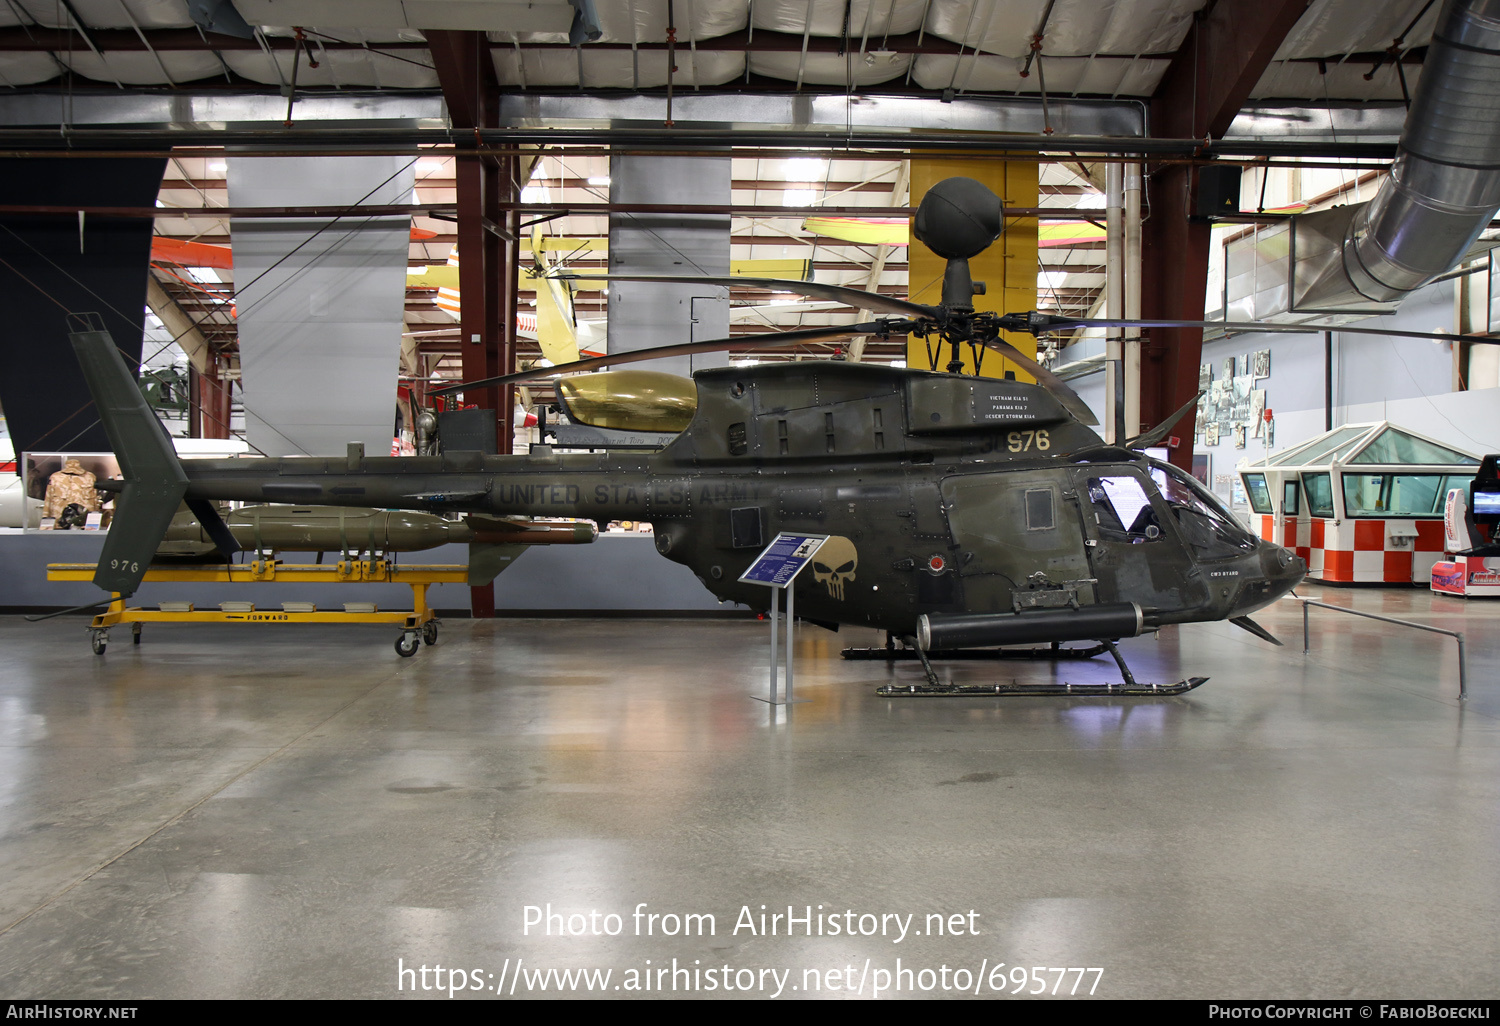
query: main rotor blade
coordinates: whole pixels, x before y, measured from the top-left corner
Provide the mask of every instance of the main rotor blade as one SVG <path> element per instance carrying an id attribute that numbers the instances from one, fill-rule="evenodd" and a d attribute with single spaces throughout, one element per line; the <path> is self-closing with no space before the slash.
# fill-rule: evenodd
<path id="1" fill-rule="evenodd" d="M 855 336 L 875 334 L 905 334 L 907 326 L 899 322 L 874 321 L 850 325 L 832 326 L 676 344 L 582 360 L 548 367 L 537 367 L 507 375 L 453 385 L 430 391 L 431 395 L 442 395 L 597 369 L 604 367 L 668 357 L 725 351 L 732 347 L 767 347 L 776 345 L 805 344 L 838 341 Z"/>
<path id="2" fill-rule="evenodd" d="M 1047 328 L 1065 329 L 1073 327 L 1155 327 L 1218 328 L 1228 331 L 1248 333 L 1255 332 L 1304 334 L 1320 333 L 1325 331 L 1371 335 L 1415 338 L 1430 341 L 1465 342 L 1500 345 L 1500 339 L 1440 332 L 1421 332 L 1382 328 L 1364 328 L 1326 324 L 1278 324 L 1272 323 L 1176 320 L 1140 320 L 1085 318 L 1069 318 L 1049 316 Z"/>
<path id="3" fill-rule="evenodd" d="M 1085 402 L 1061 378 L 1003 339 L 995 338 L 984 340 L 984 345 L 999 352 L 1034 376 L 1039 384 L 1047 390 L 1076 419 L 1087 426 L 1096 426 L 1099 422 Z"/>
<path id="4" fill-rule="evenodd" d="M 705 284 L 730 288 L 749 287 L 790 292 L 812 297 L 837 301 L 868 311 L 896 314 L 909 317 L 934 318 L 938 313 L 936 308 L 888 296 L 849 287 L 781 279 L 738 276 L 696 276 L 615 274 L 593 275 L 570 274 L 562 276 L 574 281 L 615 280 L 685 284 Z"/>

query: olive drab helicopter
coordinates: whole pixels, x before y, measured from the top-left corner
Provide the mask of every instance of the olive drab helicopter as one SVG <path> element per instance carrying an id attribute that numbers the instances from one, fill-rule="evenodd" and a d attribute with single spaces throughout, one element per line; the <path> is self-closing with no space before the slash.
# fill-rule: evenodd
<path id="1" fill-rule="evenodd" d="M 915 334 L 953 347 L 947 374 L 831 360 L 730 367 L 697 372 L 697 408 L 686 428 L 660 451 L 563 453 L 535 445 L 527 456 L 448 451 L 436 456 L 366 457 L 358 444 L 340 456 L 180 462 L 105 331 L 81 331 L 71 337 L 125 478 L 119 511 L 104 547 L 94 583 L 125 598 L 135 591 L 173 514 L 184 499 L 227 557 L 238 547 L 212 508 L 213 500 L 309 503 L 428 511 L 651 522 L 659 553 L 690 568 L 713 595 L 763 611 L 769 590 L 737 580 L 779 531 L 829 535 L 812 568 L 796 580 L 795 608 L 807 622 L 880 628 L 917 651 L 927 671 L 921 694 L 963 692 L 939 683 L 926 654 L 962 648 L 1093 642 L 1119 661 L 1123 685 L 1011 685 L 984 693 L 1172 694 L 1201 685 L 1201 676 L 1160 687 L 1136 683 L 1112 642 L 1171 624 L 1226 620 L 1274 642 L 1248 615 L 1295 587 L 1307 568 L 1293 553 L 1243 530 L 1223 503 L 1188 475 L 1143 453 L 1193 408 L 1193 400 L 1151 432 L 1118 446 L 1105 444 L 1086 405 L 1065 383 L 1000 337 L 1001 330 L 1037 332 L 1091 325 L 1187 326 L 1204 322 L 1096 320 L 975 311 L 968 262 L 999 236 L 1004 218 L 999 199 L 977 181 L 959 178 L 937 184 L 924 198 L 913 222 L 916 237 L 947 261 L 940 305 L 928 306 L 839 286 L 742 278 L 634 277 L 775 288 L 843 302 L 887 316 L 865 323 L 755 335 L 753 345 L 831 342 L 855 336 Z M 453 386 L 458 391 L 665 356 L 728 349 L 726 339 L 661 347 Z M 1039 383 L 961 375 L 956 360 L 964 344 L 1000 351 Z"/>

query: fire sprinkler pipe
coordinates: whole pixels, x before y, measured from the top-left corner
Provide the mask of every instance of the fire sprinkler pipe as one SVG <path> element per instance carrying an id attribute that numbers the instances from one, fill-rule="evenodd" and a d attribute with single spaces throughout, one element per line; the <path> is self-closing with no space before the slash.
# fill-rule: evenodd
<path id="1" fill-rule="evenodd" d="M 1125 272 L 1124 247 L 1123 164 L 1106 165 L 1106 287 L 1105 318 L 1113 320 L 1124 318 Z M 1105 439 L 1108 444 L 1121 444 L 1128 436 L 1125 432 L 1126 381 L 1123 366 L 1123 344 L 1120 330 L 1112 328 L 1106 337 Z"/>
<path id="2" fill-rule="evenodd" d="M 1140 320 L 1142 307 L 1142 236 L 1141 215 L 1142 173 L 1140 163 L 1124 164 L 1124 264 L 1126 272 L 1124 286 L 1124 318 Z M 1134 438 L 1142 433 L 1140 409 L 1141 369 L 1140 328 L 1131 327 L 1124 330 L 1125 391 L 1124 438 Z"/>

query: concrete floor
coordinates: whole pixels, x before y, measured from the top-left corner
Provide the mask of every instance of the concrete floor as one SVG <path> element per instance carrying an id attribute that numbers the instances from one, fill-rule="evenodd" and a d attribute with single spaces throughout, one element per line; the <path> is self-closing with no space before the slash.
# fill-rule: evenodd
<path id="1" fill-rule="evenodd" d="M 150 626 L 139 649 L 118 629 L 105 657 L 92 655 L 79 619 L 0 623 L 0 993 L 9 998 L 354 997 L 442 996 L 421 984 L 501 985 L 540 968 L 612 970 L 608 987 L 672 988 L 672 963 L 732 984 L 786 997 L 880 984 L 914 986 L 1017 987 L 992 967 L 1102 968 L 1064 976 L 1061 988 L 1110 997 L 1500 997 L 1500 604 L 1435 597 L 1424 591 L 1303 589 L 1302 594 L 1468 632 L 1471 701 L 1460 707 L 1453 641 L 1316 609 L 1311 655 L 1301 654 L 1299 607 L 1289 601 L 1257 617 L 1289 643 L 1279 650 L 1226 624 L 1188 626 L 1122 645 L 1142 681 L 1210 674 L 1201 690 L 1173 699 L 877 699 L 874 687 L 918 670 L 838 659 L 841 645 L 876 643 L 873 633 L 798 628 L 798 692 L 810 702 L 780 711 L 746 697 L 765 688 L 767 627 L 750 621 L 448 621 L 438 646 L 401 660 L 380 628 Z M 909 935 L 837 936 L 759 936 L 761 906 L 838 913 L 909 916 Z M 527 934 L 527 905 L 588 914 L 618 936 Z M 646 913 L 713 914 L 714 936 L 646 936 L 630 914 L 643 902 Z M 1108 658 L 1059 668 L 1069 681 L 1114 679 Z M 993 679 L 994 666 L 959 662 L 943 669 L 961 679 Z M 1048 666 L 1008 663 L 997 672 L 1046 678 Z M 934 913 L 963 934 L 936 936 Z M 744 906 L 758 930 L 734 929 Z"/>

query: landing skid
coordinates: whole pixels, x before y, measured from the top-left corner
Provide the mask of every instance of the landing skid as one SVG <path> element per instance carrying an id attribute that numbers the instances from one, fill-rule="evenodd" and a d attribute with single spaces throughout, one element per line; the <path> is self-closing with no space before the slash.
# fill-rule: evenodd
<path id="1" fill-rule="evenodd" d="M 879 697 L 902 698 L 935 697 L 1024 697 L 1039 696 L 1104 697 L 1167 697 L 1183 694 L 1196 688 L 1207 681 L 1207 677 L 1192 677 L 1172 685 L 1090 684 L 1040 684 L 950 685 L 925 683 L 908 685 L 884 685 L 874 692 Z"/>
<path id="2" fill-rule="evenodd" d="M 1071 696 L 1084 697 L 1099 696 L 1158 697 L 1179 695 L 1195 689 L 1207 681 L 1208 677 L 1192 677 L 1171 685 L 1143 684 L 1136 681 L 1113 641 L 1101 641 L 1095 649 L 1075 651 L 1109 652 L 1117 663 L 1125 680 L 1121 683 L 1087 684 L 1017 684 L 943 684 L 932 669 L 928 653 L 923 651 L 913 643 L 911 647 L 923 664 L 926 680 L 920 684 L 881 686 L 875 693 L 881 697 L 947 697 L 970 696 L 1006 697 L 1027 696 Z M 1046 650 L 1029 650 L 1047 654 Z M 941 657 L 941 653 L 935 652 L 930 654 Z"/>

